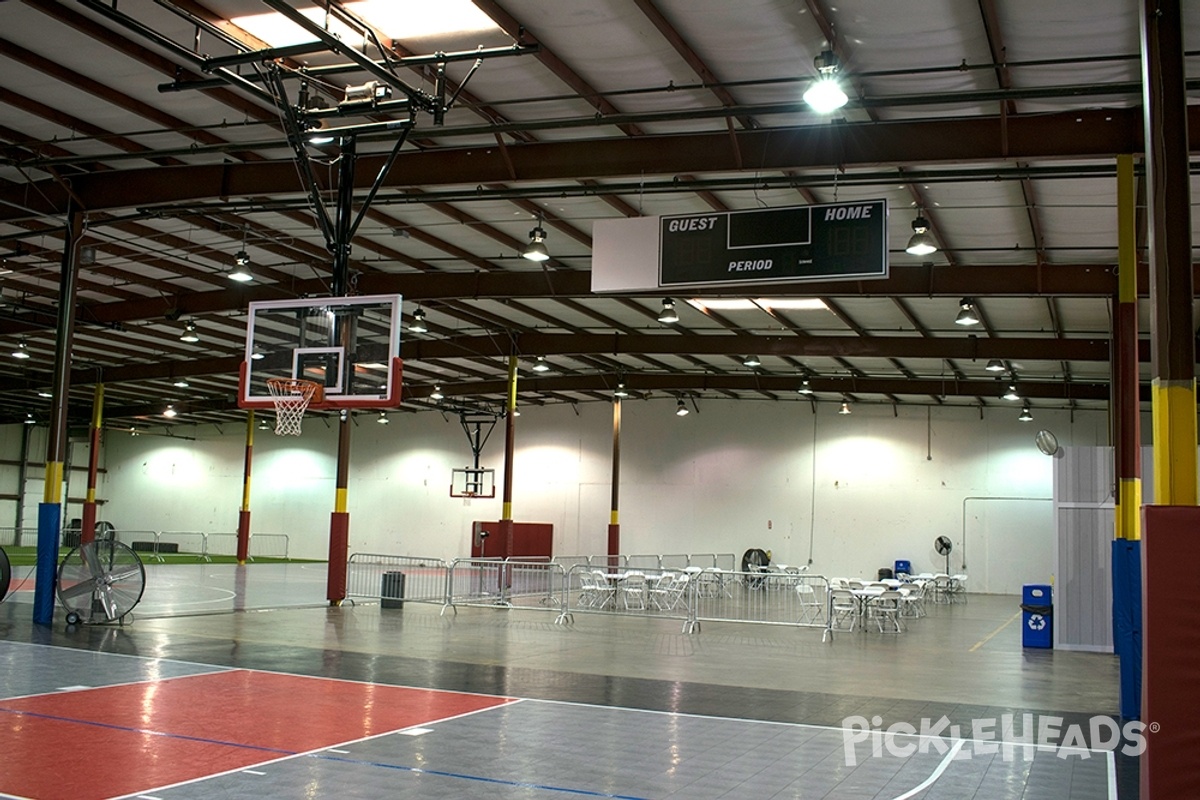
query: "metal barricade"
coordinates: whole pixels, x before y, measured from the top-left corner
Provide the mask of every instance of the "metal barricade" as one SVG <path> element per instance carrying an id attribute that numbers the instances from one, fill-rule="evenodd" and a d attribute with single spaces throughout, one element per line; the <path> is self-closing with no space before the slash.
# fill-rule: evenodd
<path id="1" fill-rule="evenodd" d="M 32 528 L 0 527 L 0 546 L 7 546 L 12 547 L 24 545 L 29 546 L 36 545 L 37 539 L 37 528 Z"/>
<path id="2" fill-rule="evenodd" d="M 642 554 L 638 555 L 629 555 L 625 557 L 625 567 L 628 569 L 641 570 L 657 570 L 661 569 L 661 556 L 656 554 Z"/>
<path id="3" fill-rule="evenodd" d="M 449 604 L 447 592 L 449 569 L 446 561 L 436 558 L 363 553 L 350 554 L 347 566 L 347 598 L 378 599 L 384 608 L 401 607 L 406 602 L 442 605 L 443 612 Z"/>
<path id="4" fill-rule="evenodd" d="M 159 554 L 160 533 L 152 530 L 123 530 L 114 530 L 106 535 L 125 544 L 141 555 L 147 554 L 155 560 L 160 562 L 164 560 Z"/>
<path id="5" fill-rule="evenodd" d="M 691 565 L 690 555 L 686 554 L 666 554 L 659 557 L 660 567 L 665 570 L 682 570 Z"/>
<path id="6" fill-rule="evenodd" d="M 290 560 L 290 536 L 286 534 L 252 534 L 249 541 L 249 556 L 251 560 L 256 556 L 262 558 L 280 558 L 284 560 Z"/>
<path id="7" fill-rule="evenodd" d="M 566 606 L 567 590 L 567 574 L 561 565 L 545 559 L 515 559 L 455 559 L 450 566 L 448 582 L 448 603 L 451 607 L 459 605 L 554 610 L 560 613 L 555 623 L 570 621 Z"/>
<path id="8" fill-rule="evenodd" d="M 211 556 L 237 556 L 237 533 L 215 532 L 205 534 L 204 551 L 203 555 L 206 561 L 211 561 Z"/>
<path id="9" fill-rule="evenodd" d="M 566 576 L 567 587 L 566 608 L 568 614 L 578 611 L 585 613 L 622 614 L 683 620 L 685 633 L 691 616 L 691 596 L 689 589 L 693 576 L 685 571 L 621 569 L 582 565 L 575 565 Z"/>
<path id="10" fill-rule="evenodd" d="M 203 532 L 189 531 L 162 531 L 156 534 L 154 556 L 160 561 L 164 560 L 161 555 L 168 552 L 187 553 L 197 555 L 207 561 L 211 560 L 208 555 L 207 534 Z M 129 532 L 121 531 L 119 535 L 124 542 L 127 535 L 140 532 Z"/>
<path id="11" fill-rule="evenodd" d="M 824 576 L 801 573 L 761 571 L 749 572 L 719 570 L 702 572 L 692 588 L 694 613 L 691 632 L 698 632 L 700 620 L 811 627 L 823 629 L 823 641 L 831 640 L 833 635 L 829 581 Z"/>

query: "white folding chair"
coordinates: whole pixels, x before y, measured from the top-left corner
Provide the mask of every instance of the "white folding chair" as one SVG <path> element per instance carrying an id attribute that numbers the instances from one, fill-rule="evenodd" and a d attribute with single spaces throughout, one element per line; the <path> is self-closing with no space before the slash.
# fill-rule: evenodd
<path id="1" fill-rule="evenodd" d="M 897 590 L 889 590 L 871 598 L 868 602 L 871 617 L 875 620 L 880 633 L 899 633 L 903 632 L 900 616 L 902 596 Z"/>
<path id="2" fill-rule="evenodd" d="M 627 572 L 620 586 L 621 594 L 624 606 L 627 610 L 638 609 L 643 611 L 646 607 L 647 583 L 645 574 L 637 571 Z"/>
<path id="3" fill-rule="evenodd" d="M 811 623 L 820 622 L 824 615 L 824 606 L 811 583 L 798 582 L 795 586 L 799 608 L 799 623 Z"/>
<path id="4" fill-rule="evenodd" d="M 858 623 L 859 613 L 859 607 L 857 599 L 848 589 L 833 589 L 831 593 L 832 604 L 831 608 L 832 618 L 832 626 L 837 629 L 853 631 Z M 849 619 L 849 628 L 843 628 L 841 624 Z"/>

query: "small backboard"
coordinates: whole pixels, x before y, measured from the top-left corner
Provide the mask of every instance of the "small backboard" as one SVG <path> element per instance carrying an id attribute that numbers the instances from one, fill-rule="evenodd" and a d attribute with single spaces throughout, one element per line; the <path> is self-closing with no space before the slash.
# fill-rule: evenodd
<path id="1" fill-rule="evenodd" d="M 396 408 L 401 404 L 402 367 L 400 344 L 402 297 L 397 295 L 310 298 L 249 303 L 245 351 L 239 378 L 239 407 L 256 409 L 276 407 L 267 383 L 269 379 L 312 381 L 323 387 L 323 398 L 308 405 L 308 409 Z"/>
<path id="2" fill-rule="evenodd" d="M 466 467 L 466 468 L 453 468 L 450 492 L 450 497 L 490 499 L 495 497 L 495 469 L 481 468 Z"/>

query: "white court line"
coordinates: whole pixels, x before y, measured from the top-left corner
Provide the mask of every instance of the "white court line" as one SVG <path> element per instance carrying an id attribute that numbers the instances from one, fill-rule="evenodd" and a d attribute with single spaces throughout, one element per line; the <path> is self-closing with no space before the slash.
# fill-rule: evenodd
<path id="1" fill-rule="evenodd" d="M 1117 778 L 1115 762 L 1115 753 L 1112 751 L 1108 751 L 1108 780 L 1109 800 L 1118 800 L 1118 793 Z"/>
<path id="2" fill-rule="evenodd" d="M 901 795 L 897 796 L 894 800 L 908 800 L 933 785 L 946 770 L 957 754 L 962 748 L 967 741 L 959 738 L 953 745 L 934 771 L 925 781 Z"/>
<path id="3" fill-rule="evenodd" d="M 84 687 L 71 687 L 49 691 L 9 697 L 0 697 L 0 707 L 9 702 L 44 697 L 50 697 L 68 693 L 68 691 L 77 693 L 115 688 L 162 683 L 217 674 L 225 674 L 242 670 L 223 668 L 201 673 L 135 680 Z M 64 648 L 70 650 L 74 648 Z"/>

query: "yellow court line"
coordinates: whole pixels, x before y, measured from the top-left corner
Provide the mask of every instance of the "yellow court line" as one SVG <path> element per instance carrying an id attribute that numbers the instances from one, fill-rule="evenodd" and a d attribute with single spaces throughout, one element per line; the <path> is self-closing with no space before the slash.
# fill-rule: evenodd
<path id="1" fill-rule="evenodd" d="M 988 642 L 1016 620 L 1020 618 L 1022 612 L 1018 611 L 1016 614 L 970 648 L 968 652 L 974 652 Z"/>

